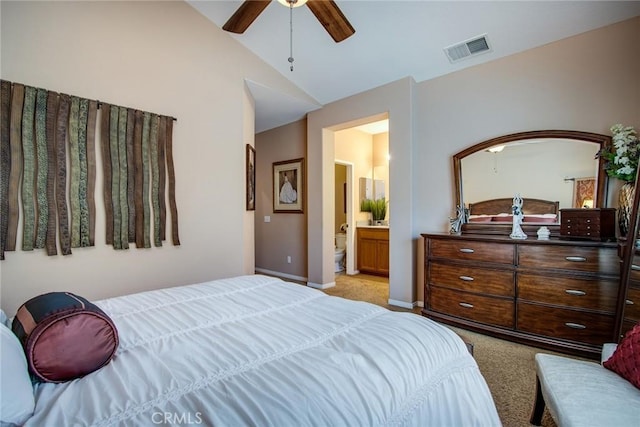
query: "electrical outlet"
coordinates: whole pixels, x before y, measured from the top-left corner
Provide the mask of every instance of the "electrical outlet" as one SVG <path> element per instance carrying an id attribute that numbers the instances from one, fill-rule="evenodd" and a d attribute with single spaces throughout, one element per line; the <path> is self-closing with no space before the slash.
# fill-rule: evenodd
<path id="1" fill-rule="evenodd" d="M 290 264 L 291 262 L 291 256 L 287 256 L 287 263 Z"/>

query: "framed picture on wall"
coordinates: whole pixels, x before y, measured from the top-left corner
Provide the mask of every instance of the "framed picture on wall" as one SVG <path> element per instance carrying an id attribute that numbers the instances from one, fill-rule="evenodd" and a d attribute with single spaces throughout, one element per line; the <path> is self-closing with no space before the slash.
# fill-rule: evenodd
<path id="1" fill-rule="evenodd" d="M 256 151 L 250 144 L 246 144 L 246 210 L 251 211 L 255 210 L 255 179 Z"/>
<path id="2" fill-rule="evenodd" d="M 278 162 L 273 162 L 273 208 L 274 212 L 287 213 L 303 213 L 304 181 L 304 158 L 297 159 Z"/>

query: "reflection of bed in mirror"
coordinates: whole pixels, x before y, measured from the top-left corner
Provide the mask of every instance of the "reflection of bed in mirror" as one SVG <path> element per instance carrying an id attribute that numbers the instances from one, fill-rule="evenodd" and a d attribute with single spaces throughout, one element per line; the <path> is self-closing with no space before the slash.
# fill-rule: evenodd
<path id="1" fill-rule="evenodd" d="M 512 212 L 513 198 L 500 198 L 469 203 L 469 223 L 506 222 L 512 223 Z M 550 223 L 557 224 L 559 221 L 559 202 L 532 198 L 528 199 L 524 198 L 522 208 L 524 216 L 522 222 L 529 223 Z"/>

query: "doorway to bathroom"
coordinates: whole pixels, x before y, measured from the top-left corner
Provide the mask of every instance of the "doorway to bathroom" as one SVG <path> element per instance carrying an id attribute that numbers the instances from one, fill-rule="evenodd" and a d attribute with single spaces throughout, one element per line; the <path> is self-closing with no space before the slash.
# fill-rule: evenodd
<path id="1" fill-rule="evenodd" d="M 338 264 L 340 253 L 338 244 L 346 227 L 348 239 L 346 253 L 347 262 L 346 274 L 368 273 L 389 276 L 389 237 L 388 215 L 390 182 L 389 177 L 389 119 L 377 117 L 370 122 L 360 122 L 334 132 L 334 193 L 333 197 L 334 221 L 332 229 L 334 241 L 334 271 L 338 272 L 342 270 Z M 347 164 L 350 168 L 348 175 L 346 171 Z M 373 204 L 377 207 L 374 216 Z"/>
<path id="2" fill-rule="evenodd" d="M 354 235 L 355 230 L 354 223 L 354 215 L 352 207 L 353 203 L 353 163 L 347 161 L 335 159 L 335 187 L 334 196 L 335 200 L 334 207 L 335 214 L 334 225 L 335 246 L 336 248 L 334 260 L 336 273 L 356 274 L 355 266 Z M 344 253 L 339 250 L 338 246 L 342 246 L 341 241 L 343 237 L 346 237 L 344 244 Z"/>

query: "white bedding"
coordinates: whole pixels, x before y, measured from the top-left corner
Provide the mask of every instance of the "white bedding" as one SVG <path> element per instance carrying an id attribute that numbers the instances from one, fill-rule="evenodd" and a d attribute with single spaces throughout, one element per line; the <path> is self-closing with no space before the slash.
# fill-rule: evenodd
<path id="1" fill-rule="evenodd" d="M 110 364 L 84 378 L 61 384 L 39 384 L 35 389 L 36 409 L 26 426 L 63 426 L 108 425 L 131 426 L 175 425 L 235 426 L 356 426 L 393 425 L 438 426 L 495 426 L 500 424 L 493 400 L 485 382 L 462 340 L 449 330 L 419 315 L 392 312 L 378 306 L 328 296 L 320 291 L 265 276 L 255 275 L 130 295 L 95 302 L 114 320 L 119 332 L 120 347 Z"/>

